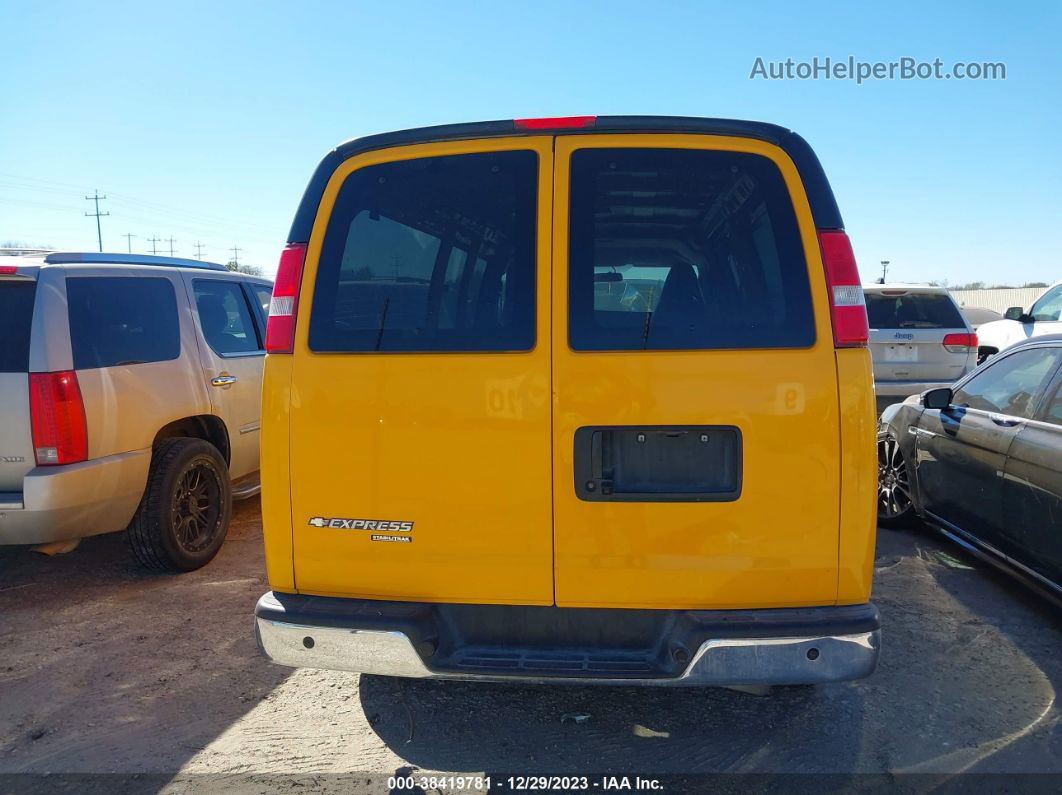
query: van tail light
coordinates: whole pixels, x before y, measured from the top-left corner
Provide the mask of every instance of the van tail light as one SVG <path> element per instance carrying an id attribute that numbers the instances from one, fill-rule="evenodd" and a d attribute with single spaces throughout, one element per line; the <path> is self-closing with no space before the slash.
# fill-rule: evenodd
<path id="1" fill-rule="evenodd" d="M 829 291 L 835 348 L 866 347 L 869 339 L 869 328 L 864 295 L 853 251 L 847 234 L 842 230 L 819 230 L 818 235 Z"/>
<path id="2" fill-rule="evenodd" d="M 71 370 L 58 372 L 29 374 L 29 383 L 32 438 L 37 466 L 63 465 L 84 461 L 87 457 L 87 429 L 83 402 L 76 373 Z"/>
<path id="3" fill-rule="evenodd" d="M 273 290 L 267 322 L 265 346 L 267 353 L 292 353 L 294 344 L 295 326 L 298 307 L 298 299 L 306 251 L 306 243 L 295 243 L 289 245 L 282 251 Z"/>
<path id="4" fill-rule="evenodd" d="M 597 116 L 573 116 L 571 117 L 553 117 L 537 118 L 515 119 L 513 123 L 516 130 L 544 130 L 567 129 L 579 129 L 592 128 L 596 126 Z"/>
<path id="5" fill-rule="evenodd" d="M 952 333 L 944 336 L 943 343 L 944 348 L 950 352 L 955 353 L 967 353 L 972 349 L 976 350 L 978 346 L 978 338 L 976 334 L 970 333 Z"/>

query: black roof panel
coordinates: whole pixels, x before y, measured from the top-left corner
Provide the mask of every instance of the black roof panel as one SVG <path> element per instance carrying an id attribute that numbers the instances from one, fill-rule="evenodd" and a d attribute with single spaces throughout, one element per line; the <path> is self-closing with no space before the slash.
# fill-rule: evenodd
<path id="1" fill-rule="evenodd" d="M 824 171 L 810 146 L 797 134 L 780 126 L 763 122 L 695 117 L 647 116 L 599 116 L 593 127 L 532 130 L 516 129 L 512 119 L 433 126 L 372 135 L 347 141 L 325 155 L 312 176 L 297 210 L 288 238 L 291 243 L 308 241 L 326 184 L 338 165 L 346 159 L 368 151 L 412 144 L 491 137 L 513 137 L 533 135 L 571 135 L 622 132 L 656 132 L 728 135 L 758 139 L 779 146 L 793 159 L 803 182 L 817 228 L 843 229 L 843 221 Z"/>

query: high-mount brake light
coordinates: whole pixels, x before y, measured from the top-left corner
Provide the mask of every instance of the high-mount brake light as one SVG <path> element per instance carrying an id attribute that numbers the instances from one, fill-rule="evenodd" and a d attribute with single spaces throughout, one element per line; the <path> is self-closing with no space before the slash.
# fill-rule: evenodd
<path id="1" fill-rule="evenodd" d="M 567 129 L 582 129 L 595 127 L 597 116 L 573 116 L 569 117 L 555 117 L 514 119 L 514 128 L 518 130 L 544 130 Z"/>
<path id="2" fill-rule="evenodd" d="M 978 344 L 978 338 L 976 334 L 972 333 L 952 333 L 944 336 L 942 343 L 946 350 L 953 353 L 967 353 L 971 349 L 977 350 Z"/>
<path id="3" fill-rule="evenodd" d="M 292 353 L 294 345 L 295 325 L 298 307 L 298 299 L 307 247 L 305 243 L 291 243 L 282 251 L 273 290 L 266 330 L 266 353 Z"/>
<path id="4" fill-rule="evenodd" d="M 841 229 L 819 230 L 818 236 L 829 292 L 835 348 L 866 347 L 869 339 L 869 327 L 864 295 L 852 247 L 847 234 Z"/>
<path id="5" fill-rule="evenodd" d="M 31 433 L 37 466 L 49 466 L 75 463 L 87 460 L 87 427 L 83 401 L 76 373 L 70 370 L 57 372 L 29 374 Z"/>

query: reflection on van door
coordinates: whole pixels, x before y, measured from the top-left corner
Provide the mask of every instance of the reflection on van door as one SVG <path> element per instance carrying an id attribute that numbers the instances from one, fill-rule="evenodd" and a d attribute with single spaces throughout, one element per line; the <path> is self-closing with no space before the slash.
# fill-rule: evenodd
<path id="1" fill-rule="evenodd" d="M 549 223 L 552 191 L 552 138 L 530 137 L 413 146 L 364 154 L 345 162 L 331 178 L 308 249 L 296 335 L 290 417 L 292 515 L 296 587 L 303 593 L 420 601 L 548 605 L 553 603 L 550 429 Z"/>
<path id="2" fill-rule="evenodd" d="M 557 137 L 553 315 L 555 597 L 558 606 L 698 608 L 833 604 L 837 594 L 839 439 L 837 378 L 826 286 L 813 223 L 797 172 L 786 155 L 764 142 L 718 137 L 648 134 Z"/>

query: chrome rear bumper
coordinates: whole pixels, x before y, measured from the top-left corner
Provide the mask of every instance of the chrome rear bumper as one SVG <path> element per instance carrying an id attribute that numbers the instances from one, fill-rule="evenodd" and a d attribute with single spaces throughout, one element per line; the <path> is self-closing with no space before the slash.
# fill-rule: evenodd
<path id="1" fill-rule="evenodd" d="M 284 666 L 317 668 L 402 677 L 487 680 L 492 681 L 525 681 L 667 686 L 813 684 L 862 678 L 871 674 L 876 667 L 880 645 L 880 630 L 876 628 L 849 634 L 710 638 L 703 641 L 684 666 L 671 675 L 610 675 L 599 668 L 577 676 L 572 672 L 577 655 L 564 655 L 565 669 L 550 673 L 541 665 L 516 666 L 513 671 L 432 668 L 404 630 L 301 623 L 293 616 L 291 620 L 274 617 L 279 604 L 272 593 L 266 593 L 259 602 L 256 619 L 256 631 L 259 647 L 273 661 Z M 526 653 L 541 661 L 547 656 L 540 651 Z M 513 651 L 507 648 L 507 659 L 512 659 Z"/>

